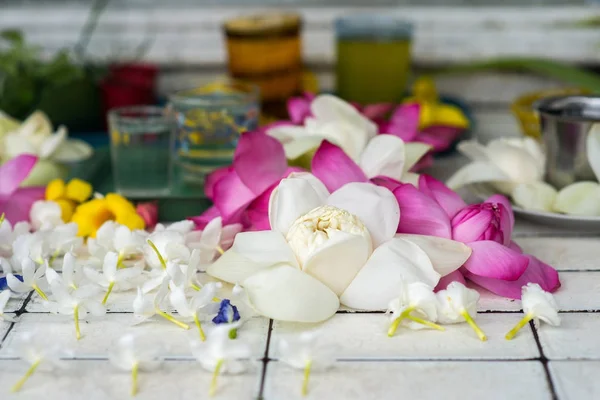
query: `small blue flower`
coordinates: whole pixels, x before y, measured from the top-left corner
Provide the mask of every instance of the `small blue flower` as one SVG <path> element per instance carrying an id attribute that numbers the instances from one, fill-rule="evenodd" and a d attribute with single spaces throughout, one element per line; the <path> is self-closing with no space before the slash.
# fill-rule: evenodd
<path id="1" fill-rule="evenodd" d="M 6 277 L 2 277 L 1 279 L 0 277 L 0 291 L 9 289 Z M 22 282 L 23 282 L 23 277 L 20 275 L 14 275 L 16 278 Z M 238 318 L 239 320 L 239 317 Z"/>
<path id="2" fill-rule="evenodd" d="M 225 299 L 221 301 L 218 313 L 212 320 L 213 323 L 218 324 L 229 324 L 240 320 L 240 315 L 236 306 L 231 304 L 230 299 Z"/>

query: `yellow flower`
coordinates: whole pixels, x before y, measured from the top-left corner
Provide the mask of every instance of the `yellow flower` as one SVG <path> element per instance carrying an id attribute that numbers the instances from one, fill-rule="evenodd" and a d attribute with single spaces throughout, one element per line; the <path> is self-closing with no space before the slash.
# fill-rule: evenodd
<path id="1" fill-rule="evenodd" d="M 109 193 L 106 197 L 93 199 L 78 206 L 72 218 L 72 222 L 77 223 L 79 228 L 77 235 L 87 237 L 95 237 L 97 230 L 107 221 L 112 220 L 131 229 L 144 229 L 145 225 L 143 220 L 137 213 L 133 204 L 123 197 L 117 194 Z"/>
<path id="2" fill-rule="evenodd" d="M 54 179 L 46 186 L 45 196 L 46 200 L 57 202 L 61 208 L 61 217 L 64 223 L 70 222 L 77 205 L 88 199 L 92 193 L 92 186 L 88 183 L 80 179 L 74 178 L 67 184 L 61 179 Z"/>
<path id="3" fill-rule="evenodd" d="M 469 121 L 460 108 L 453 105 L 441 103 L 433 79 L 426 77 L 421 77 L 413 84 L 413 96 L 405 100 L 404 103 L 419 103 L 421 107 L 419 128 L 422 129 L 432 126 L 451 126 L 465 129 L 469 127 Z"/>

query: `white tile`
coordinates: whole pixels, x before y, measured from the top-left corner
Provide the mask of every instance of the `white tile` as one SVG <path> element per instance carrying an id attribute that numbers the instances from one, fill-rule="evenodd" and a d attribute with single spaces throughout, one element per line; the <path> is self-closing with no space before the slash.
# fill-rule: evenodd
<path id="1" fill-rule="evenodd" d="M 591 359 L 600 360 L 600 341 L 598 337 L 600 330 L 600 313 L 561 313 L 561 325 L 557 327 L 553 327 L 543 323 L 538 329 L 538 333 L 545 356 L 551 360 L 558 359 Z"/>
<path id="2" fill-rule="evenodd" d="M 10 322 L 0 320 L 0 347 L 2 344 L 2 340 L 8 331 L 12 323 Z"/>
<path id="3" fill-rule="evenodd" d="M 553 361 L 549 363 L 549 368 L 557 394 L 561 400 L 569 400 L 596 399 L 600 398 L 600 380 L 597 379 L 600 374 L 600 361 Z"/>
<path id="4" fill-rule="evenodd" d="M 130 392 L 131 379 L 129 374 L 116 369 L 107 361 L 68 361 L 66 370 L 45 371 L 40 369 L 26 382 L 21 391 L 14 395 L 9 394 L 10 387 L 25 373 L 27 365 L 17 360 L 0 360 L 0 399 L 35 400 L 46 398 L 65 400 L 102 400 L 109 399 L 120 400 L 131 399 Z M 138 378 L 139 390 L 136 400 L 162 400 L 167 399 L 178 400 L 207 398 L 212 374 L 204 370 L 195 361 L 169 361 L 164 363 L 160 369 L 150 372 L 140 371 Z M 213 399 L 256 399 L 260 384 L 261 367 L 254 366 L 241 375 L 223 375 L 219 377 L 217 391 Z"/>
<path id="5" fill-rule="evenodd" d="M 483 399 L 490 400 L 521 399 L 536 400 L 551 399 L 542 364 L 536 361 L 504 362 L 393 362 L 339 362 L 330 370 L 311 374 L 307 399 L 371 399 L 392 400 L 405 399 L 434 400 L 445 399 L 478 400 Z M 302 371 L 291 369 L 278 362 L 269 362 L 267 369 L 264 400 L 291 399 L 301 399 Z"/>
<path id="6" fill-rule="evenodd" d="M 5 312 L 14 312 L 21 309 L 22 306 L 24 302 L 28 295 L 28 293 L 18 294 L 13 293 L 7 304 L 5 308 Z"/>
<path id="7" fill-rule="evenodd" d="M 15 339 L 23 332 L 35 331 L 42 332 L 73 351 L 78 358 L 102 358 L 107 357 L 108 351 L 118 338 L 127 333 L 136 333 L 152 343 L 166 346 L 165 356 L 184 357 L 191 356 L 189 346 L 190 339 L 198 339 L 198 332 L 192 322 L 190 325 L 191 329 L 186 331 L 159 317 L 154 320 L 132 327 L 132 314 L 109 314 L 103 317 L 80 322 L 81 331 L 83 336 L 78 342 L 75 338 L 75 330 L 72 318 L 63 315 L 40 314 L 23 314 L 20 320 L 11 331 L 0 350 L 0 358 L 13 356 L 11 350 Z M 239 338 L 248 341 L 257 357 L 262 357 L 264 354 L 268 329 L 268 320 L 263 318 L 252 318 L 239 329 Z M 214 324 L 208 322 L 203 325 L 207 334 Z"/>
<path id="8" fill-rule="evenodd" d="M 522 307 L 520 300 L 511 299 L 501 296 L 495 294 L 483 288 L 473 284 L 469 283 L 470 287 L 476 288 L 480 294 L 480 298 L 477 305 L 478 311 L 482 312 L 489 311 L 520 311 Z"/>
<path id="9" fill-rule="evenodd" d="M 581 236 L 581 233 L 575 230 L 564 228 L 557 228 L 553 226 L 544 225 L 524 219 L 518 216 L 517 215 L 515 226 L 513 232 L 513 239 L 521 237 L 555 236 L 563 235 L 564 236 Z"/>
<path id="10" fill-rule="evenodd" d="M 573 311 L 600 310 L 600 271 L 588 272 L 561 272 L 559 275 L 562 286 L 553 294 L 561 311 Z"/>
<path id="11" fill-rule="evenodd" d="M 277 338 L 309 329 L 319 329 L 323 344 L 335 348 L 335 358 L 350 359 L 522 359 L 539 357 L 539 353 L 530 329 L 526 328 L 512 341 L 505 340 L 504 336 L 521 317 L 521 314 L 478 314 L 477 322 L 488 337 L 488 341 L 482 343 L 466 323 L 447 325 L 444 332 L 427 329 L 415 331 L 400 326 L 394 337 L 390 338 L 386 335 L 390 320 L 383 314 L 337 314 L 321 326 L 317 325 L 274 322 L 269 356 L 277 358 Z"/>
<path id="12" fill-rule="evenodd" d="M 597 238 L 580 238 L 556 237 L 532 238 L 519 238 L 515 240 L 522 248 L 525 253 L 532 254 L 560 271 L 579 270 L 600 270 L 600 240 Z"/>

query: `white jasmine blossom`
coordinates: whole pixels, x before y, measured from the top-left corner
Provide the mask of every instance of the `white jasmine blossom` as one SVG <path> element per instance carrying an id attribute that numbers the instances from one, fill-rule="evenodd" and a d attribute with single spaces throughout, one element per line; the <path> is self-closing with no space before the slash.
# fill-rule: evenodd
<path id="1" fill-rule="evenodd" d="M 523 286 L 521 299 L 524 313 L 524 317 L 517 323 L 515 327 L 508 332 L 505 337 L 507 340 L 511 340 L 517 333 L 521 329 L 531 320 L 541 320 L 552 326 L 556 326 L 560 325 L 560 317 L 558 313 L 558 306 L 552 294 L 543 290 L 538 284 L 533 283 L 529 283 L 525 286 Z"/>
<path id="2" fill-rule="evenodd" d="M 156 315 L 160 316 L 180 327 L 186 330 L 190 328 L 188 324 L 183 323 L 161 309 L 169 290 L 169 282 L 164 280 L 159 289 L 154 295 L 146 294 L 138 286 L 137 295 L 133 302 L 133 306 L 135 325 L 146 321 Z"/>
<path id="3" fill-rule="evenodd" d="M 88 246 L 91 254 L 98 258 L 104 258 L 106 253 L 112 251 L 118 253 L 118 265 L 120 269 L 124 267 L 123 261 L 141 254 L 145 241 L 145 235 L 143 231 L 131 230 L 126 226 L 118 224 L 113 221 L 106 221 L 98 230 L 95 238 L 88 239 Z"/>
<path id="4" fill-rule="evenodd" d="M 424 326 L 427 326 L 439 330 L 446 330 L 433 322 L 437 320 L 437 301 L 432 288 L 424 283 L 418 282 L 407 285 L 403 283 L 399 289 L 399 296 L 390 302 L 387 312 L 391 312 L 391 319 L 392 323 L 388 331 L 388 336 L 392 338 L 401 322 L 412 329 L 419 329 Z"/>
<path id="5" fill-rule="evenodd" d="M 32 226 L 34 230 L 51 229 L 64 223 L 61 216 L 62 212 L 59 204 L 53 201 L 39 200 L 34 202 L 30 210 L 29 218 L 30 218 Z"/>
<path id="6" fill-rule="evenodd" d="M 4 310 L 9 300 L 11 295 L 10 290 L 5 290 L 0 292 L 0 321 L 15 322 L 14 318 L 6 314 Z"/>
<path id="7" fill-rule="evenodd" d="M 182 318 L 187 319 L 192 319 L 197 326 L 201 340 L 205 341 L 206 337 L 201 325 L 199 314 L 212 314 L 217 312 L 220 304 L 213 301 L 218 290 L 222 287 L 221 283 L 210 282 L 205 285 L 189 299 L 186 296 L 184 287 L 172 285 L 169 297 L 171 304 Z"/>
<path id="8" fill-rule="evenodd" d="M 448 285 L 446 289 L 439 291 L 436 295 L 438 302 L 438 322 L 444 324 L 451 324 L 466 321 L 476 333 L 480 340 L 486 341 L 487 337 L 475 322 L 474 319 L 477 314 L 477 303 L 479 299 L 479 293 L 475 290 L 468 288 L 460 282 L 453 282 Z"/>
<path id="9" fill-rule="evenodd" d="M 13 241 L 11 263 L 14 269 L 19 271 L 24 261 L 24 260 L 31 259 L 36 263 L 41 265 L 45 260 L 49 258 L 50 254 L 48 243 L 46 239 L 46 232 L 40 231 L 36 231 L 38 232 L 28 233 L 19 236 Z"/>
<path id="10" fill-rule="evenodd" d="M 17 237 L 24 234 L 29 233 L 31 227 L 29 223 L 25 222 L 18 222 L 13 227 L 9 220 L 3 219 L 3 213 L 0 217 L 1 222 L 0 223 L 0 257 L 9 257 L 12 255 L 12 251 L 13 243 Z"/>
<path id="11" fill-rule="evenodd" d="M 118 269 L 118 256 L 115 252 L 110 252 L 105 255 L 102 270 L 102 274 L 95 270 L 89 267 L 84 267 L 84 272 L 87 278 L 93 282 L 106 289 L 106 293 L 102 302 L 102 304 L 106 304 L 108 297 L 113 290 L 127 290 L 136 286 L 132 281 L 141 275 L 143 269 L 139 266 L 136 266 Z"/>
<path id="12" fill-rule="evenodd" d="M 179 263 L 188 263 L 190 256 L 190 251 L 186 245 L 184 235 L 178 231 L 170 230 L 163 230 L 152 234 L 148 237 L 144 246 L 143 251 L 146 263 L 153 268 L 159 268 L 166 269 L 167 262 L 171 261 Z"/>
<path id="13" fill-rule="evenodd" d="M 41 298 L 47 301 L 48 298 L 45 292 L 47 291 L 47 284 L 43 274 L 45 274 L 47 265 L 45 263 L 41 265 L 36 269 L 36 264 L 30 259 L 28 258 L 23 260 L 22 265 L 22 275 L 23 281 L 19 280 L 13 273 L 7 275 L 7 284 L 12 291 L 19 293 L 26 293 L 35 290 Z"/>

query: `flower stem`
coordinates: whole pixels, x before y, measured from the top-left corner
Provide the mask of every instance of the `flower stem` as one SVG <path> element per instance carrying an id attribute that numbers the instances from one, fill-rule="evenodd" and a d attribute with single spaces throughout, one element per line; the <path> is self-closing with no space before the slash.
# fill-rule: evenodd
<path id="1" fill-rule="evenodd" d="M 505 340 L 510 340 L 514 338 L 518 331 L 524 327 L 527 323 L 533 319 L 533 315 L 527 314 L 505 335 Z"/>
<path id="2" fill-rule="evenodd" d="M 197 285 L 192 283 L 191 286 L 191 288 L 197 291 L 199 291 L 202 289 Z"/>
<path id="3" fill-rule="evenodd" d="M 149 238 L 147 241 L 148 245 L 149 244 L 156 254 L 161 264 L 163 269 L 166 269 L 166 263 L 164 259 L 155 245 Z"/>
<path id="4" fill-rule="evenodd" d="M 24 376 L 11 388 L 11 392 L 15 393 L 19 391 L 27 380 L 29 378 L 30 378 L 37 368 L 41 362 L 41 359 L 39 359 L 34 362 L 26 372 Z"/>
<path id="5" fill-rule="evenodd" d="M 308 393 L 308 387 L 310 374 L 311 370 L 312 362 L 311 360 L 308 360 L 305 365 L 304 371 L 304 375 L 301 393 L 302 393 L 302 396 L 306 396 Z"/>
<path id="6" fill-rule="evenodd" d="M 49 260 L 48 265 L 51 266 L 58 256 L 59 254 L 59 250 L 57 249 L 52 255 L 50 259 Z"/>
<path id="7" fill-rule="evenodd" d="M 215 249 L 219 252 L 220 255 L 223 255 L 224 253 L 224 252 L 223 248 L 219 245 L 217 245 Z"/>
<path id="8" fill-rule="evenodd" d="M 237 328 L 234 328 L 230 330 L 228 335 L 229 339 L 233 340 L 237 338 Z"/>
<path id="9" fill-rule="evenodd" d="M 132 381 L 131 392 L 131 396 L 136 396 L 138 392 L 138 375 L 139 365 L 137 362 L 133 364 L 132 373 Z"/>
<path id="10" fill-rule="evenodd" d="M 198 329 L 201 341 L 203 341 L 203 343 L 206 339 L 205 332 L 204 332 L 200 322 L 197 314 L 194 314 L 194 321 Z"/>
<path id="11" fill-rule="evenodd" d="M 115 284 L 115 281 L 111 281 L 109 285 L 106 293 L 102 301 L 102 304 L 105 305 L 106 305 L 107 300 L 113 289 Z"/>
<path id="12" fill-rule="evenodd" d="M 74 319 L 76 334 L 76 339 L 79 340 L 81 339 L 81 335 L 79 321 L 79 305 L 76 305 L 74 308 Z"/>
<path id="13" fill-rule="evenodd" d="M 217 379 L 221 369 L 223 363 L 223 359 L 219 359 L 215 367 L 213 374 L 209 391 L 209 396 L 213 396 L 216 392 L 217 386 Z"/>
<path id="14" fill-rule="evenodd" d="M 178 320 L 172 316 L 161 310 L 157 309 L 156 308 L 156 313 L 167 320 L 186 330 L 190 329 L 189 325 L 186 324 Z"/>
<path id="15" fill-rule="evenodd" d="M 48 298 L 45 293 L 41 290 L 37 284 L 33 284 L 32 287 L 38 294 L 43 300 L 48 301 Z"/>
<path id="16" fill-rule="evenodd" d="M 465 309 L 462 309 L 460 313 L 473 330 L 474 330 L 478 337 L 481 341 L 485 341 L 487 340 L 487 336 L 485 334 L 470 315 Z"/>
<path id="17" fill-rule="evenodd" d="M 415 322 L 429 327 L 440 331 L 445 331 L 444 327 L 434 323 L 430 321 L 425 320 L 421 318 L 410 315 L 408 315 L 407 318 Z"/>
<path id="18" fill-rule="evenodd" d="M 124 258 L 124 256 L 123 254 L 119 254 L 117 261 L 117 268 L 120 269 L 126 268 L 126 267 L 123 262 Z"/>
<path id="19" fill-rule="evenodd" d="M 1 226 L 5 219 L 5 213 L 1 213 L 3 214 L 0 214 L 0 226 Z"/>
<path id="20" fill-rule="evenodd" d="M 388 330 L 388 337 L 392 337 L 395 333 L 398 327 L 402 320 L 408 316 L 414 309 L 414 307 L 409 307 L 401 313 L 399 317 L 394 320 Z"/>

